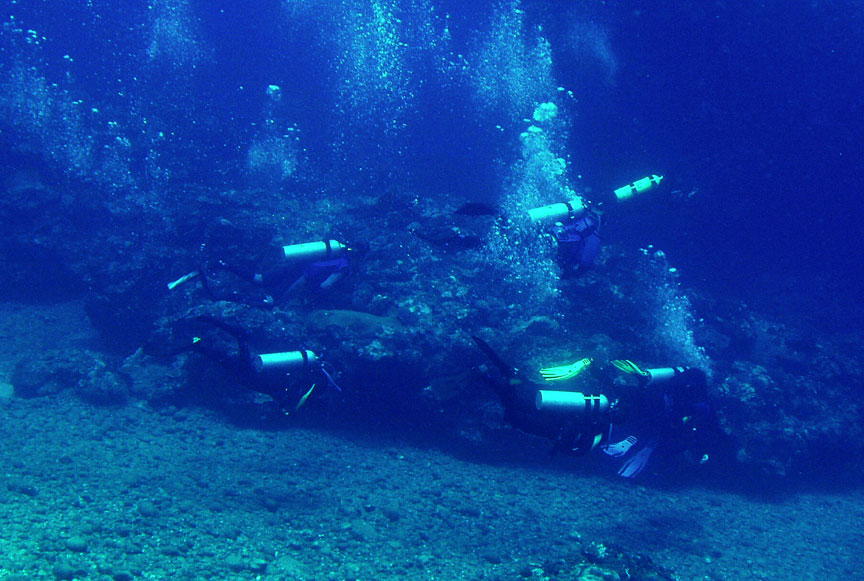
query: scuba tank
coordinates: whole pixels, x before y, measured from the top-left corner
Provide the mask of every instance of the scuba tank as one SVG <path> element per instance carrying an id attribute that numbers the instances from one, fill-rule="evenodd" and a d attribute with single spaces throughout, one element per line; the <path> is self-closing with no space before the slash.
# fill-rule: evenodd
<path id="1" fill-rule="evenodd" d="M 283 246 L 283 253 L 285 258 L 291 260 L 320 260 L 339 257 L 343 255 L 349 249 L 346 245 L 335 240 L 324 240 L 320 241 Z"/>
<path id="2" fill-rule="evenodd" d="M 270 370 L 282 371 L 303 369 L 307 369 L 318 361 L 317 355 L 309 350 L 303 349 L 295 351 L 258 354 L 253 360 L 253 364 L 257 372 L 272 371 Z"/>

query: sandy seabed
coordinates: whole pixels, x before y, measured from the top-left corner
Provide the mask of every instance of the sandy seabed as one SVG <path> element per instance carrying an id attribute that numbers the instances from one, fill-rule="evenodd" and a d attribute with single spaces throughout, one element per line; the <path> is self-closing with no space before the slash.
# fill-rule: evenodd
<path id="1" fill-rule="evenodd" d="M 653 565 L 630 578 L 731 579 L 864 579 L 860 566 L 864 536 L 864 489 L 768 495 L 761 499 L 717 486 L 655 487 L 591 474 L 590 466 L 565 467 L 478 457 L 362 432 L 291 427 L 276 431 L 240 429 L 208 410 L 167 408 L 157 411 L 140 402 L 116 408 L 95 408 L 68 394 L 26 400 L 15 397 L 5 384 L 0 392 L 0 523 L 0 579 L 522 579 L 627 579 L 629 562 L 646 557 Z M 16 358 L 37 355 L 47 345 L 83 345 L 94 338 L 78 305 L 36 306 L 0 305 L 0 385 L 7 381 Z"/>

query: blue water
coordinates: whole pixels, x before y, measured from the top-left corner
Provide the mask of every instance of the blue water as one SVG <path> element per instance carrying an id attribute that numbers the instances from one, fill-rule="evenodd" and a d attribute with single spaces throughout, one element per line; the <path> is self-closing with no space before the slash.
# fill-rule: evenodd
<path id="1" fill-rule="evenodd" d="M 380 175 L 422 184 L 438 194 L 494 199 L 500 195 L 501 162 L 513 154 L 515 125 L 532 112 L 517 109 L 519 104 L 556 96 L 566 109 L 567 135 L 559 145 L 568 158 L 570 178 L 576 188 L 608 189 L 650 172 L 665 174 L 672 189 L 691 196 L 682 203 L 667 200 L 645 209 L 638 223 L 617 232 L 639 244 L 651 242 L 665 249 L 695 280 L 717 278 L 734 286 L 743 280 L 795 277 L 806 285 L 816 279 L 839 280 L 860 289 L 860 180 L 861 84 L 857 72 L 864 53 L 858 34 L 863 17 L 855 2 L 765 3 L 616 3 L 525 2 L 519 19 L 523 38 L 499 37 L 497 50 L 521 52 L 540 37 L 549 41 L 552 65 L 547 78 L 514 78 L 508 102 L 478 104 L 477 72 L 496 2 L 346 2 L 295 1 L 257 3 L 253 9 L 235 2 L 69 3 L 15 2 L 5 5 L 2 64 L 7 102 L 31 83 L 49 83 L 49 95 L 29 107 L 51 109 L 52 129 L 32 125 L 33 111 L 3 109 L 4 152 L 26 150 L 64 174 L 73 152 L 53 153 L 50 142 L 22 144 L 40 131 L 66 131 L 95 139 L 86 174 L 127 173 L 145 197 L 177 180 L 216 184 L 235 182 L 249 172 L 246 153 L 267 118 L 274 122 L 274 134 L 293 128 L 313 174 L 334 171 L 357 186 L 372 189 Z M 98 145 L 113 140 L 115 132 L 129 140 L 121 169 L 100 158 Z M 37 79 L 16 79 L 15 64 L 32 68 Z M 274 104 L 264 91 L 270 83 L 281 86 L 281 100 Z M 357 25 L 359 16 L 392 21 Z M 572 92 L 572 99 L 560 99 L 559 86 Z M 78 98 L 77 115 L 63 108 Z M 536 74 L 545 65 L 525 62 Z M 346 103 L 345 89 L 357 103 Z M 106 184 L 122 178 L 105 175 Z M 497 9 L 513 13 L 515 5 Z"/>
<path id="2" fill-rule="evenodd" d="M 532 359 L 575 342 L 583 349 L 625 345 L 640 354 L 680 356 L 683 364 L 714 366 L 715 382 L 745 410 L 781 409 L 767 420 L 778 442 L 791 440 L 782 412 L 807 426 L 804 463 L 812 468 L 844 456 L 835 437 L 824 459 L 818 452 L 833 432 L 859 428 L 861 411 L 846 404 L 859 376 L 851 355 L 862 321 L 858 304 L 864 293 L 863 201 L 864 152 L 863 7 L 860 1 L 767 2 L 585 1 L 283 0 L 279 1 L 155 0 L 151 2 L 6 0 L 0 11 L 0 214 L 6 234 L 0 245 L 0 300 L 82 302 L 106 352 L 129 356 L 145 343 L 158 319 L 183 313 L 193 282 L 167 298 L 164 283 L 240 247 L 256 260 L 272 245 L 353 234 L 372 243 L 372 259 L 353 273 L 360 281 L 354 293 L 310 306 L 363 312 L 344 326 L 397 325 L 399 340 L 418 351 L 461 333 L 460 361 L 440 352 L 387 354 L 388 343 L 363 352 L 340 343 L 319 319 L 316 338 L 335 354 L 338 369 L 357 384 L 389 354 L 398 361 L 380 383 L 399 383 L 420 359 L 434 370 L 439 356 L 454 374 L 479 364 L 468 336 L 494 327 L 518 353 L 519 314 L 537 324 L 518 355 Z M 477 254 L 450 252 L 418 242 L 452 230 L 449 219 L 464 202 L 481 202 L 515 221 L 530 208 L 579 196 L 588 201 L 652 173 L 664 176 L 663 186 L 609 212 L 597 278 L 571 283 L 558 276 L 549 239 L 520 226 L 486 227 Z M 810 365 L 812 354 L 838 391 L 820 396 L 822 375 Z M 763 455 L 774 459 L 795 456 L 780 444 Z M 421 345 L 410 329 L 416 321 L 431 339 Z M 704 315 L 716 334 L 693 335 Z M 748 421 L 750 449 L 759 438 L 758 421 Z M 279 316 L 293 325 L 301 318 L 287 307 Z M 571 293 L 558 313 L 560 287 Z M 267 341 L 283 338 L 268 328 Z"/>

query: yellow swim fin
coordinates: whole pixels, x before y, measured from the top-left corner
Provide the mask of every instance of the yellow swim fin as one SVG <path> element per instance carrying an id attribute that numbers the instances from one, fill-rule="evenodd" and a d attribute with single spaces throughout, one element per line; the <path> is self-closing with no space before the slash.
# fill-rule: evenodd
<path id="1" fill-rule="evenodd" d="M 304 405 L 308 398 L 312 393 L 316 386 L 314 383 L 310 388 L 299 400 L 295 408 L 295 412 L 301 408 Z"/>
<path id="2" fill-rule="evenodd" d="M 589 358 L 585 358 L 568 365 L 544 368 L 540 370 L 541 376 L 547 381 L 562 381 L 576 376 L 586 369 L 592 363 L 593 359 Z"/>
<path id="3" fill-rule="evenodd" d="M 611 363 L 617 368 L 623 372 L 632 375 L 636 375 L 645 378 L 651 378 L 650 374 L 636 365 L 636 364 L 629 360 L 612 360 Z"/>

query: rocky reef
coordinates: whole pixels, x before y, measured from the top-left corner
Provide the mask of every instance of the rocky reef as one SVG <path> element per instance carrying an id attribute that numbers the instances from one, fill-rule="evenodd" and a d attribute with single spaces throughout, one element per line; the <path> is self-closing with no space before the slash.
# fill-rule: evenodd
<path id="1" fill-rule="evenodd" d="M 27 228 L 12 228 L 4 239 L 7 281 L 33 280 L 45 256 L 63 267 L 52 271 L 52 295 L 84 298 L 90 320 L 109 347 L 108 354 L 65 348 L 20 361 L 10 381 L 22 397 L 42 397 L 70 388 L 97 405 L 115 405 L 130 399 L 203 405 L 259 417 L 260 399 L 194 352 L 159 358 L 147 354 L 146 344 L 172 348 L 196 317 L 211 317 L 245 330 L 253 351 L 310 349 L 326 361 L 342 391 L 328 389 L 317 398 L 318 420 L 349 415 L 354 421 L 417 427 L 479 442 L 494 438 L 501 426 L 494 399 L 481 378 L 485 361 L 470 339 L 475 334 L 495 345 L 509 362 L 527 369 L 588 356 L 601 361 L 623 356 L 650 365 L 686 364 L 703 366 L 710 373 L 712 396 L 727 440 L 717 459 L 717 470 L 731 473 L 740 470 L 777 477 L 860 469 L 862 409 L 856 395 L 864 379 L 854 355 L 861 336 L 852 326 L 816 326 L 805 318 L 783 320 L 741 302 L 684 285 L 661 251 L 607 244 L 595 268 L 581 277 L 560 277 L 548 235 L 515 217 L 487 211 L 460 211 L 466 198 L 434 203 L 408 188 L 394 188 L 376 197 L 352 199 L 298 192 L 188 190 L 174 193 L 172 208 L 113 207 L 90 200 L 32 178 L 21 179 L 4 199 L 0 212 L 29 216 Z M 256 300 L 256 289 L 224 273 L 205 286 L 200 275 L 169 291 L 165 284 L 218 259 L 258 266 L 280 245 L 331 238 L 365 249 L 353 257 L 351 276 L 327 293 L 291 292 L 270 302 Z M 535 264 L 516 266 L 489 245 L 492 237 L 518 250 L 534 245 Z M 586 377 L 584 391 L 598 386 Z"/>

